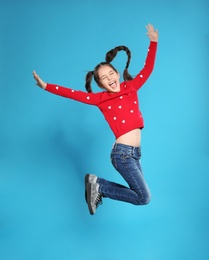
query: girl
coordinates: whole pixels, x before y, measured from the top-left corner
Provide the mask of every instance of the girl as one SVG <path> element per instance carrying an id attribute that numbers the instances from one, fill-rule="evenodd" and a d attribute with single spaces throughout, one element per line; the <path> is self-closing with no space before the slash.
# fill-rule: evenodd
<path id="1" fill-rule="evenodd" d="M 128 71 L 131 55 L 129 49 L 124 46 L 119 46 L 109 51 L 106 55 L 106 61 L 99 64 L 91 71 L 87 73 L 85 86 L 88 93 L 67 88 L 58 85 L 45 83 L 34 71 L 33 74 L 37 85 L 43 89 L 55 94 L 91 105 L 97 106 L 103 114 L 114 134 L 116 139 L 111 152 L 111 161 L 116 170 L 118 171 L 128 184 L 128 187 L 100 178 L 93 174 L 87 174 L 85 177 L 85 197 L 91 215 L 95 214 L 97 207 L 102 202 L 102 198 L 107 198 L 127 202 L 136 205 L 144 205 L 150 202 L 150 192 L 143 175 L 140 162 L 141 152 L 141 130 L 144 126 L 143 118 L 139 108 L 137 92 L 149 77 L 153 69 L 155 60 L 158 38 L 158 31 L 150 24 L 146 25 L 148 38 L 150 39 L 150 45 L 144 67 L 135 78 L 131 77 Z M 125 69 L 123 74 L 124 82 L 120 83 L 120 75 L 116 69 L 110 63 L 121 49 L 125 51 L 128 57 Z M 92 77 L 103 91 L 98 93 L 92 93 L 91 85 Z"/>

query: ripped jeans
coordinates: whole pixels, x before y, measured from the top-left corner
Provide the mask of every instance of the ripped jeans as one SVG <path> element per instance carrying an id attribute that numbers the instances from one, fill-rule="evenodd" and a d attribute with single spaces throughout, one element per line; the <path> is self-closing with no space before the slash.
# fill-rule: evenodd
<path id="1" fill-rule="evenodd" d="M 127 183 L 129 187 L 124 186 L 117 183 L 108 181 L 102 178 L 98 178 L 97 182 L 99 185 L 99 191 L 104 198 L 107 197 L 112 199 L 126 202 L 131 203 L 135 205 L 144 205 L 149 203 L 151 196 L 149 189 L 146 183 L 143 175 L 141 166 L 140 162 L 141 154 L 141 147 L 135 147 L 117 143 L 116 142 L 113 146 L 111 153 L 111 161 L 116 170 L 118 171 Z"/>

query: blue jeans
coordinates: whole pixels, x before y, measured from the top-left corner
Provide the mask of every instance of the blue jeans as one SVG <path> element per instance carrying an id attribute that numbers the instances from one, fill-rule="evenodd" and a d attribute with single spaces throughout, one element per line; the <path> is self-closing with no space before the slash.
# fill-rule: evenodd
<path id="1" fill-rule="evenodd" d="M 131 203 L 135 205 L 144 205 L 149 203 L 151 197 L 149 189 L 145 181 L 142 170 L 140 162 L 141 152 L 141 147 L 134 147 L 122 144 L 114 143 L 111 153 L 111 161 L 116 170 L 120 173 L 129 186 L 129 187 L 124 186 L 114 182 L 111 182 L 102 178 L 98 178 L 96 182 L 100 185 L 99 190 L 103 197 L 107 197 L 112 199 L 126 202 Z"/>

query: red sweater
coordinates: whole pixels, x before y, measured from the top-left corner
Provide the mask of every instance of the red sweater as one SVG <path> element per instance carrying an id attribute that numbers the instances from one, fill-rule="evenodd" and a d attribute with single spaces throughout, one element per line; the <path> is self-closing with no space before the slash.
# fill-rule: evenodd
<path id="1" fill-rule="evenodd" d="M 114 134 L 116 139 L 122 135 L 128 132 L 137 128 L 144 128 L 144 121 L 141 113 L 139 109 L 139 104 L 138 100 L 137 91 L 143 85 L 150 75 L 154 67 L 154 65 L 157 47 L 157 42 L 150 42 L 148 53 L 145 63 L 144 67 L 136 77 L 132 80 L 120 83 L 120 91 L 117 93 L 109 93 L 105 91 L 97 93 L 89 93 L 59 86 L 54 84 L 47 84 L 46 90 L 52 93 L 91 105 L 97 106 L 103 114 Z"/>

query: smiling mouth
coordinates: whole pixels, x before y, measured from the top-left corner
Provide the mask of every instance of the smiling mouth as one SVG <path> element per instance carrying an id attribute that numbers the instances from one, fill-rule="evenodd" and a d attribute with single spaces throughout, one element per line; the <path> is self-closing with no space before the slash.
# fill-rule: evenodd
<path id="1" fill-rule="evenodd" d="M 111 87 L 117 83 L 114 81 L 110 83 L 109 86 Z"/>

